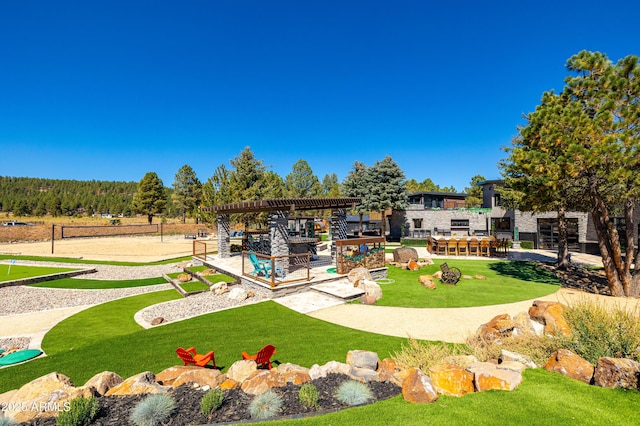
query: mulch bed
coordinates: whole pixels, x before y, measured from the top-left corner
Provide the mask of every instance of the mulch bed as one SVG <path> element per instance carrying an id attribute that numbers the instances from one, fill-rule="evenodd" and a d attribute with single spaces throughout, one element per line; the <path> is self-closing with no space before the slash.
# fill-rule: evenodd
<path id="1" fill-rule="evenodd" d="M 563 287 L 577 289 L 588 293 L 611 296 L 607 279 L 604 270 L 587 268 L 579 266 L 571 265 L 565 270 L 558 270 L 554 264 L 544 263 L 537 263 L 543 269 L 553 273 L 561 282 Z"/>
<path id="2" fill-rule="evenodd" d="M 178 426 L 187 425 L 201 425 L 215 423 L 244 423 L 252 421 L 248 408 L 254 396 L 246 394 L 240 389 L 226 390 L 223 404 L 219 409 L 209 416 L 203 415 L 200 411 L 200 403 L 204 394 L 202 390 L 184 385 L 170 391 L 176 402 L 177 409 L 164 425 Z M 320 395 L 317 409 L 309 408 L 298 401 L 298 392 L 301 386 L 289 383 L 283 387 L 278 387 L 271 389 L 283 398 L 283 407 L 280 414 L 276 419 L 303 417 L 337 411 L 350 407 L 335 399 L 334 395 L 339 385 L 346 381 L 350 380 L 348 376 L 337 374 L 330 374 L 325 378 L 316 379 L 309 382 L 316 387 Z M 136 404 L 143 399 L 146 395 L 134 395 L 136 396 L 104 397 L 98 398 L 100 409 L 98 415 L 91 424 L 99 426 L 119 426 L 130 424 L 129 417 Z M 389 382 L 370 382 L 368 385 L 374 397 L 371 403 L 389 398 L 401 394 L 401 388 Z M 36 426 L 55 426 L 55 418 L 37 420 L 23 425 Z"/>

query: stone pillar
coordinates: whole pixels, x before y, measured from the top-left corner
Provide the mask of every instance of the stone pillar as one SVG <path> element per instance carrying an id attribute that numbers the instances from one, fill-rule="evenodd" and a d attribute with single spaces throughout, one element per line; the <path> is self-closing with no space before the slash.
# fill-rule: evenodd
<path id="1" fill-rule="evenodd" d="M 217 214 L 218 238 L 218 253 L 220 258 L 226 258 L 230 257 L 231 253 L 230 244 L 230 220 L 229 215 L 223 214 Z"/>
<path id="2" fill-rule="evenodd" d="M 347 239 L 347 230 L 346 209 L 332 209 L 331 232 L 331 247 L 332 259 L 335 264 L 336 258 L 336 240 L 342 240 Z"/>
<path id="3" fill-rule="evenodd" d="M 275 211 L 270 213 L 269 222 L 269 233 L 271 245 L 271 256 L 277 257 L 280 256 L 289 256 L 289 244 L 288 221 L 288 213 L 281 211 Z M 278 276 L 278 271 L 281 267 L 286 274 L 289 270 L 289 257 L 283 257 L 276 260 L 274 267 L 275 272 Z"/>

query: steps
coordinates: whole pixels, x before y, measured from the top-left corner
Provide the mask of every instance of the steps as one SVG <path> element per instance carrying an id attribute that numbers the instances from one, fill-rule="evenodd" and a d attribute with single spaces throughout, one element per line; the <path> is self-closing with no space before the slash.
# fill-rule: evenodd
<path id="1" fill-rule="evenodd" d="M 327 282 L 311 286 L 310 290 L 300 293 L 273 299 L 276 302 L 300 313 L 307 314 L 311 312 L 326 308 L 343 304 L 364 294 L 364 291 L 358 288 L 354 288 L 352 284 L 346 279 L 343 279 L 335 281 Z"/>

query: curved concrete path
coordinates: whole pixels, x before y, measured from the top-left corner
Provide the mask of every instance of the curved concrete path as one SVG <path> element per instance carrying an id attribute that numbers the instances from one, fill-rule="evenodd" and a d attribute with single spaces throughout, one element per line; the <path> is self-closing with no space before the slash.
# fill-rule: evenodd
<path id="1" fill-rule="evenodd" d="M 542 300 L 555 301 L 567 304 L 583 301 L 595 301 L 610 307 L 622 307 L 638 311 L 640 300 L 595 295 L 571 289 L 562 289 L 553 294 L 535 299 L 508 304 L 463 308 L 407 308 L 352 304 L 345 304 L 314 311 L 306 315 L 343 326 L 373 333 L 402 337 L 411 337 L 416 339 L 462 343 L 482 325 L 498 315 L 506 313 L 513 316 L 530 308 L 534 300 Z"/>

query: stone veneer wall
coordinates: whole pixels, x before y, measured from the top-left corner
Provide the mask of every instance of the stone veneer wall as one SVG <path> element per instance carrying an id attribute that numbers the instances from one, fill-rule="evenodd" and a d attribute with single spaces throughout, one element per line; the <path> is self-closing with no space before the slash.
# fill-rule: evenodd
<path id="1" fill-rule="evenodd" d="M 218 214 L 217 218 L 218 234 L 218 251 L 219 257 L 224 258 L 230 257 L 231 252 L 230 245 L 230 220 L 229 215 L 223 214 Z"/>
<path id="2" fill-rule="evenodd" d="M 464 219 L 469 220 L 469 230 L 472 232 L 477 230 L 481 231 L 490 230 L 490 222 L 491 214 L 475 213 L 467 211 L 457 210 L 407 210 L 404 216 L 406 229 L 410 232 L 414 230 L 413 223 L 413 219 L 422 219 L 422 228 L 417 229 L 429 230 L 433 234 L 435 228 L 451 230 L 451 220 Z M 392 220 L 403 220 L 392 215 Z"/>
<path id="3" fill-rule="evenodd" d="M 276 260 L 277 264 L 275 266 L 284 268 L 285 273 L 289 271 L 289 246 L 288 221 L 288 217 L 287 213 L 280 211 L 275 211 L 270 214 L 269 221 L 269 233 L 271 244 L 271 256 L 277 257 L 280 256 L 285 256 Z"/>

